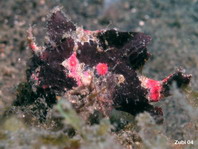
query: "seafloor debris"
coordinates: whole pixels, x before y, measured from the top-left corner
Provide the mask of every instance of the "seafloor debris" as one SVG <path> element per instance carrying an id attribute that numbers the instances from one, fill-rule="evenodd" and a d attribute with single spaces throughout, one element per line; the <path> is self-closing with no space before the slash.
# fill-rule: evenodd
<path id="1" fill-rule="evenodd" d="M 147 44 L 151 41 L 151 37 L 143 33 L 133 32 L 120 32 L 115 29 L 105 30 L 89 31 L 77 26 L 67 18 L 59 8 L 55 8 L 47 21 L 47 32 L 48 42 L 46 42 L 44 47 L 37 46 L 34 40 L 31 30 L 28 31 L 28 36 L 29 46 L 32 50 L 33 55 L 29 63 L 29 67 L 27 71 L 27 80 L 30 88 L 32 88 L 30 99 L 25 98 L 18 95 L 19 98 L 15 101 L 15 105 L 20 105 L 24 103 L 28 104 L 29 101 L 33 102 L 41 98 L 45 99 L 48 106 L 52 106 L 60 96 L 65 96 L 73 105 L 78 112 L 85 113 L 93 112 L 95 110 L 101 111 L 103 114 L 108 115 L 108 112 L 113 108 L 134 114 L 134 115 L 144 111 L 147 111 L 154 115 L 161 114 L 161 110 L 150 105 L 149 102 L 156 102 L 169 94 L 169 85 L 175 80 L 179 88 L 180 86 L 187 85 L 190 81 L 191 75 L 184 75 L 180 69 L 160 82 L 143 76 L 138 76 L 136 71 L 143 66 L 148 59 L 150 55 L 147 50 Z"/>

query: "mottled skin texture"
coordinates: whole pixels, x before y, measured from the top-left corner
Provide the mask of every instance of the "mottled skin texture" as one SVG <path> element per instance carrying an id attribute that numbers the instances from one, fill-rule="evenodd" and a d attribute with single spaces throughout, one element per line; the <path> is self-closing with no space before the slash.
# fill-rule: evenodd
<path id="1" fill-rule="evenodd" d="M 29 38 L 30 47 L 33 51 L 33 56 L 29 63 L 29 68 L 27 71 L 27 78 L 30 83 L 37 88 L 37 92 L 40 90 L 46 94 L 52 94 L 60 96 L 75 87 L 84 86 L 89 86 L 89 78 L 93 77 L 102 81 L 107 81 L 106 86 L 112 99 L 112 107 L 116 109 L 128 112 L 135 115 L 146 110 L 154 115 L 160 115 L 163 113 L 158 109 L 149 104 L 150 101 L 158 101 L 165 96 L 169 94 L 169 86 L 173 81 L 177 82 L 178 87 L 188 84 L 190 81 L 190 75 L 185 75 L 180 71 L 179 71 L 162 81 L 158 81 L 143 77 L 138 76 L 136 72 L 140 67 L 142 67 L 150 55 L 147 50 L 147 44 L 151 41 L 151 37 L 143 33 L 129 32 L 120 32 L 115 29 L 94 31 L 83 30 L 82 28 L 78 27 L 67 18 L 60 9 L 56 8 L 48 19 L 47 23 L 49 42 L 45 44 L 45 47 L 37 47 L 35 43 Z M 120 83 L 117 82 L 113 79 L 105 79 L 106 75 L 109 78 L 114 78 L 115 75 L 119 75 L 123 77 L 124 81 Z M 56 99 L 52 98 L 50 100 L 49 105 L 54 103 Z M 103 64 L 100 70 L 99 64 Z M 46 100 L 49 101 L 48 96 Z"/>

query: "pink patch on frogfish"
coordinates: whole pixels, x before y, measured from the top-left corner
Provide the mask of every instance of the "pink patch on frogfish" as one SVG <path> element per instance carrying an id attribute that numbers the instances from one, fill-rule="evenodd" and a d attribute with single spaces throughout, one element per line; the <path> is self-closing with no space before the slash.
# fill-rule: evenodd
<path id="1" fill-rule="evenodd" d="M 162 88 L 161 83 L 162 82 L 150 79 L 147 79 L 146 82 L 145 86 L 146 84 L 146 86 L 149 90 L 149 97 L 150 101 L 155 102 L 159 101 L 161 97 L 161 92 Z"/>
<path id="2" fill-rule="evenodd" d="M 74 52 L 68 59 L 68 68 L 69 72 L 70 72 L 68 76 L 74 78 L 77 82 L 78 86 L 81 86 L 82 84 L 81 79 L 79 73 L 81 72 L 78 72 L 79 64 L 79 62 L 76 56 L 76 52 Z"/>
<path id="3" fill-rule="evenodd" d="M 99 63 L 98 65 L 97 63 L 96 69 L 98 74 L 101 75 L 106 75 L 108 71 L 108 65 L 105 63 Z"/>

